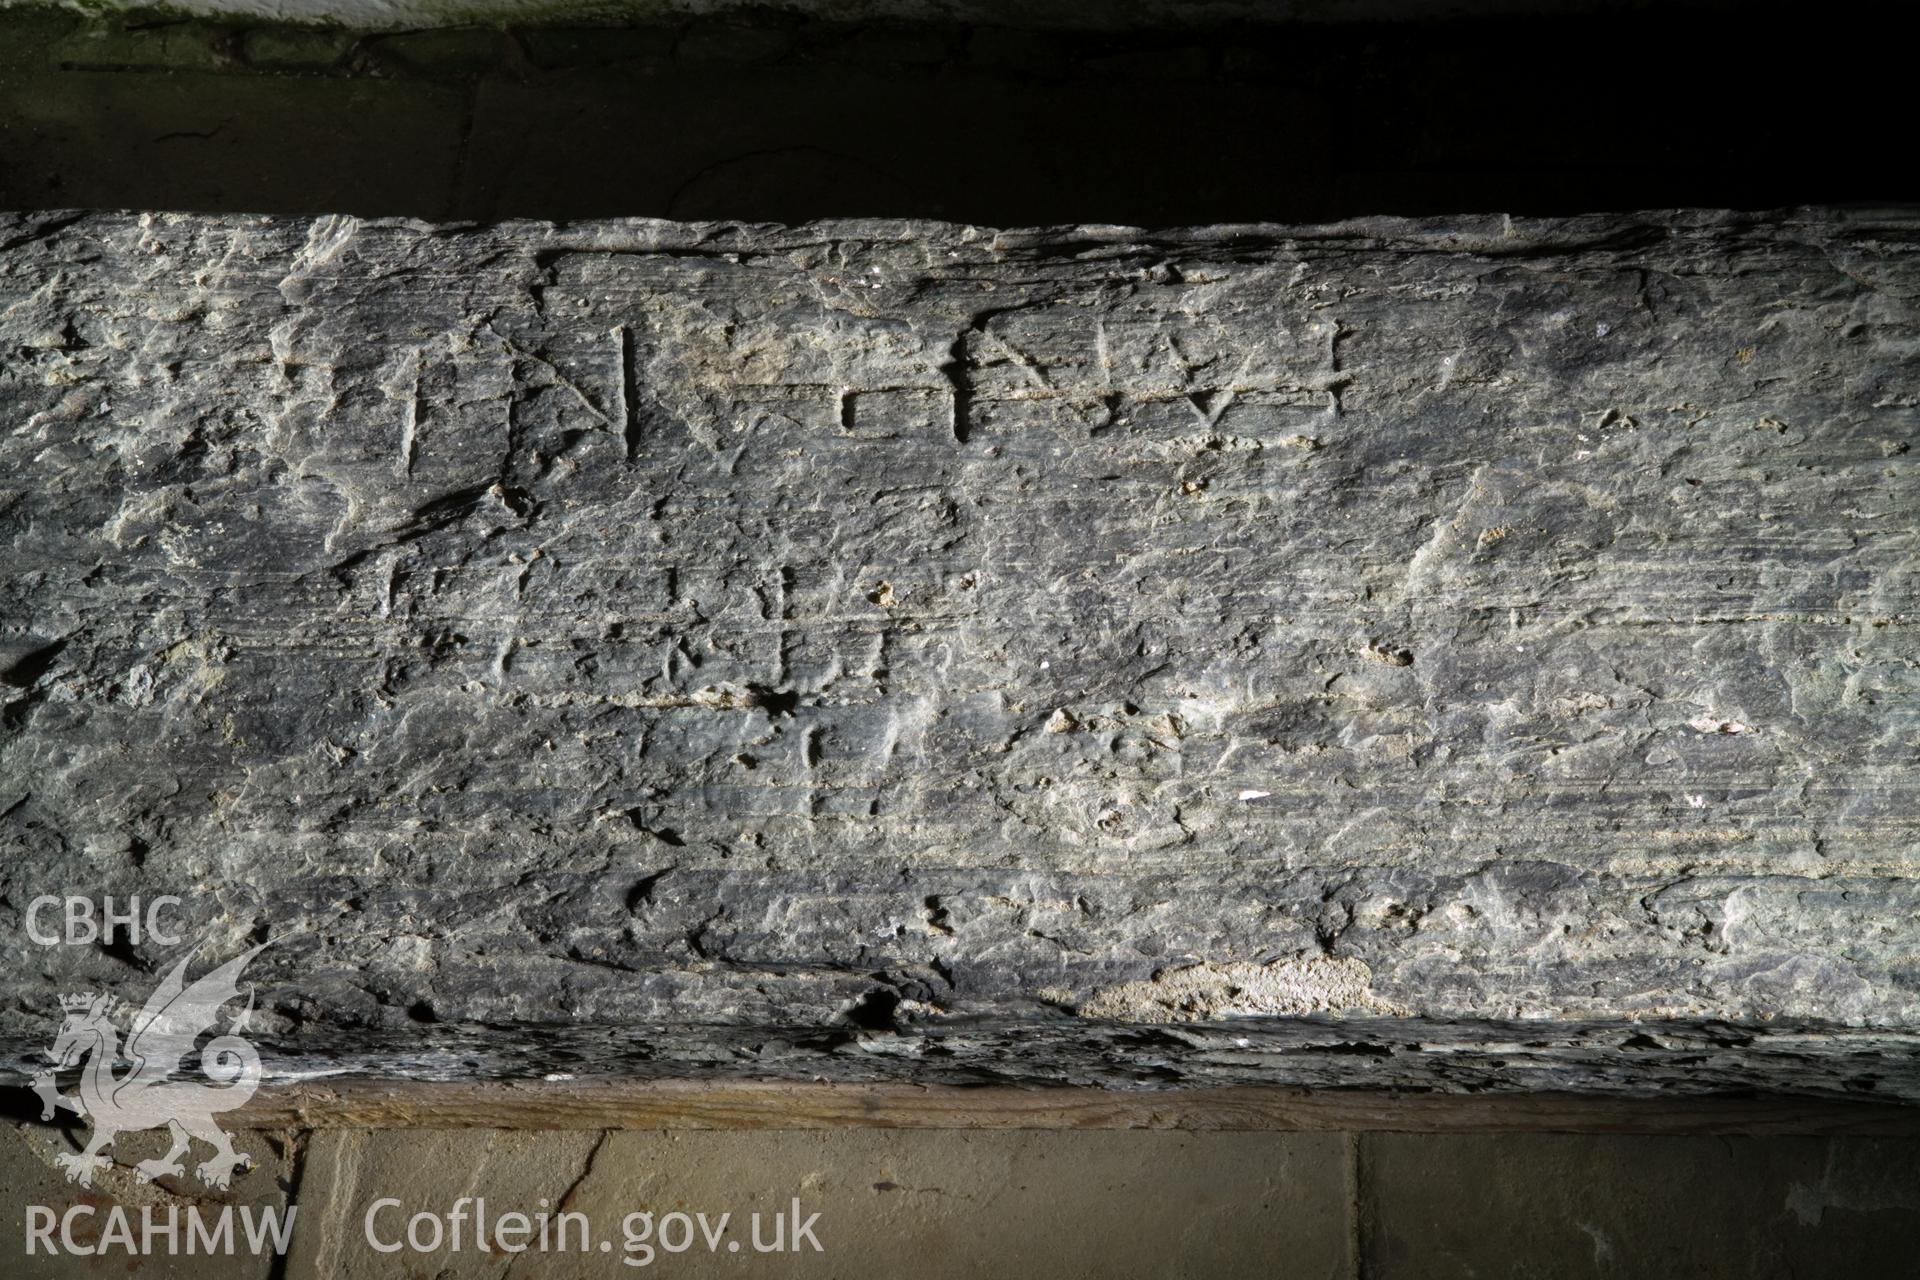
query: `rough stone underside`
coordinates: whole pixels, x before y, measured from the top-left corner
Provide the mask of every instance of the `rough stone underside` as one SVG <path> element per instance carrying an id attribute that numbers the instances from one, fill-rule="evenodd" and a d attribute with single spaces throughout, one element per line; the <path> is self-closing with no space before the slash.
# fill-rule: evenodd
<path id="1" fill-rule="evenodd" d="M 164 948 L 32 946 L 22 916 L 37 894 L 178 894 L 209 959 L 276 936 L 254 967 L 270 1074 L 333 1069 L 450 1078 L 570 1073 L 1618 1089 L 1758 1087 L 1920 1097 L 1920 940 L 1917 355 L 1920 219 L 1815 213 L 1720 215 L 1001 233 L 935 224 L 497 226 L 118 215 L 0 217 L 0 916 L 7 924 L 0 1044 L 18 1069 L 51 1038 L 60 990 L 95 984 L 143 999 Z"/>
<path id="2" fill-rule="evenodd" d="M 473 24 L 552 22 L 557 19 L 621 22 L 685 18 L 757 19 L 812 16 L 846 22 L 910 23 L 933 20 L 1094 29 L 1180 28 L 1208 24 L 1258 24 L 1482 19 L 1538 12 L 1538 0 L 1130 0 L 1089 4 L 1079 0 L 540 0 L 532 5 L 527 0 L 0 0 L 0 11 L 70 8 L 98 15 L 120 14 L 198 17 L 304 25 L 414 30 Z M 1556 13 L 1630 13 L 1656 6 L 1693 12 L 1738 9 L 1737 0 L 1555 0 Z"/>

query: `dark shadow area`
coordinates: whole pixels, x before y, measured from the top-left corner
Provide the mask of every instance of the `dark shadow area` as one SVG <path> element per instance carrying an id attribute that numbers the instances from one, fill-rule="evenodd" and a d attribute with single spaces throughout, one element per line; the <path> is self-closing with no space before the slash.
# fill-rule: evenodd
<path id="1" fill-rule="evenodd" d="M 776 16 L 623 29 L 464 29 L 379 35 L 177 22 L 131 27 L 50 14 L 0 16 L 0 208 L 108 207 L 277 213 L 338 212 L 462 220 L 623 215 L 792 221 L 844 215 L 925 217 L 998 225 L 1098 222 L 1152 225 L 1496 210 L 1540 214 L 1656 207 L 1906 203 L 1920 195 L 1908 154 L 1908 46 L 1876 10 L 1801 7 L 1663 16 L 1657 12 L 1419 23 L 1303 24 L 1160 31 L 1044 31 L 929 25 L 837 25 Z"/>

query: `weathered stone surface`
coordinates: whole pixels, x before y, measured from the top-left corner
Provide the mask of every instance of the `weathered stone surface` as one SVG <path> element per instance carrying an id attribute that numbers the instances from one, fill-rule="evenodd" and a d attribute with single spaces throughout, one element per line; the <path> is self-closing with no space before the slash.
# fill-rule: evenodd
<path id="1" fill-rule="evenodd" d="M 564 20 L 622 22 L 701 18 L 822 17 L 837 21 L 897 23 L 956 20 L 1049 28 L 1128 29 L 1223 23 L 1340 22 L 1421 19 L 1487 18 L 1539 13 L 1541 0 L 1142 0 L 1092 5 L 1073 0 L 545 0 L 531 6 L 524 0 L 236 0 L 89 0 L 88 11 L 103 14 L 161 14 L 332 27 L 405 30 L 489 23 L 541 24 Z M 1653 7 L 1652 0 L 1561 0 L 1548 8 L 1555 12 L 1629 12 Z M 1667 7 L 1710 12 L 1734 8 L 1734 0 L 1662 0 Z M 55 8 L 51 0 L 0 0 L 0 11 Z"/>
<path id="2" fill-rule="evenodd" d="M 1907 1141 L 1727 1137 L 1709 1140 L 1542 1134 L 1444 1137 L 1368 1133 L 1358 1138 L 1359 1275 L 1453 1278 L 1591 1277 L 1665 1274 L 1726 1278 L 1896 1274 L 1910 1270 L 1920 1201 L 1920 1145 Z"/>
<path id="3" fill-rule="evenodd" d="M 90 215 L 0 221 L 0 535 L 5 547 L 0 862 L 9 964 L 0 1033 L 19 1062 L 48 1038 L 53 991 L 90 981 L 144 996 L 152 952 L 29 945 L 20 914 L 41 893 L 182 894 L 210 948 L 281 936 L 256 965 L 274 1067 L 458 1076 L 569 1072 L 1605 1088 L 1777 1086 L 1918 1095 L 1916 970 L 1915 297 L 1914 218 L 1816 213 L 1720 215 L 1001 233 L 933 224 L 436 226 L 378 222 Z"/>

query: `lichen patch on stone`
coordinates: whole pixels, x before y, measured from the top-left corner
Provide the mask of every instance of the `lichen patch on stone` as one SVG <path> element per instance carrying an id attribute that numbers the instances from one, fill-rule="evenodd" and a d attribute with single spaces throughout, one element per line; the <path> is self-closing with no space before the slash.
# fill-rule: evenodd
<path id="1" fill-rule="evenodd" d="M 1368 965 L 1354 958 L 1313 957 L 1281 960 L 1268 963 L 1208 963 L 1159 972 L 1149 980 L 1129 982 L 1097 991 L 1078 1008 L 1080 1016 L 1150 1023 L 1209 1020 L 1243 1016 L 1298 1015 L 1356 1010 L 1372 1013 L 1398 1012 L 1371 992 L 1372 973 Z"/>

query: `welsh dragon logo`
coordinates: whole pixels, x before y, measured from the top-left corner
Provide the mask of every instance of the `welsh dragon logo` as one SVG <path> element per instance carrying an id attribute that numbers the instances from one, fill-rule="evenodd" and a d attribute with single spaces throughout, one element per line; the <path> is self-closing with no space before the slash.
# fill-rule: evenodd
<path id="1" fill-rule="evenodd" d="M 250 1164 L 250 1158 L 234 1150 L 229 1136 L 212 1117 L 243 1105 L 256 1091 L 261 1075 L 261 1061 L 253 1045 L 241 1037 L 253 1009 L 251 992 L 246 1009 L 200 1051 L 201 1070 L 215 1085 L 173 1079 L 184 1057 L 213 1025 L 223 1005 L 239 996 L 237 981 L 242 970 L 268 943 L 264 943 L 188 984 L 184 976 L 192 951 L 174 966 L 132 1021 L 124 1048 L 114 1021 L 126 1006 L 108 996 L 88 993 L 61 996 L 65 1020 L 47 1055 L 58 1065 L 35 1075 L 32 1086 L 43 1102 L 42 1120 L 51 1120 L 59 1107 L 87 1118 L 92 1134 L 84 1151 L 57 1156 L 69 1180 L 90 1188 L 94 1172 L 113 1163 L 104 1153 L 119 1134 L 167 1126 L 173 1143 L 163 1157 L 138 1162 L 134 1171 L 141 1182 L 184 1173 L 182 1161 L 195 1139 L 213 1148 L 213 1154 L 195 1167 L 196 1176 L 209 1187 L 228 1188 L 235 1171 Z M 82 1063 L 77 1099 L 58 1093 L 54 1071 Z M 114 1067 L 124 1061 L 129 1067 L 118 1075 Z"/>

